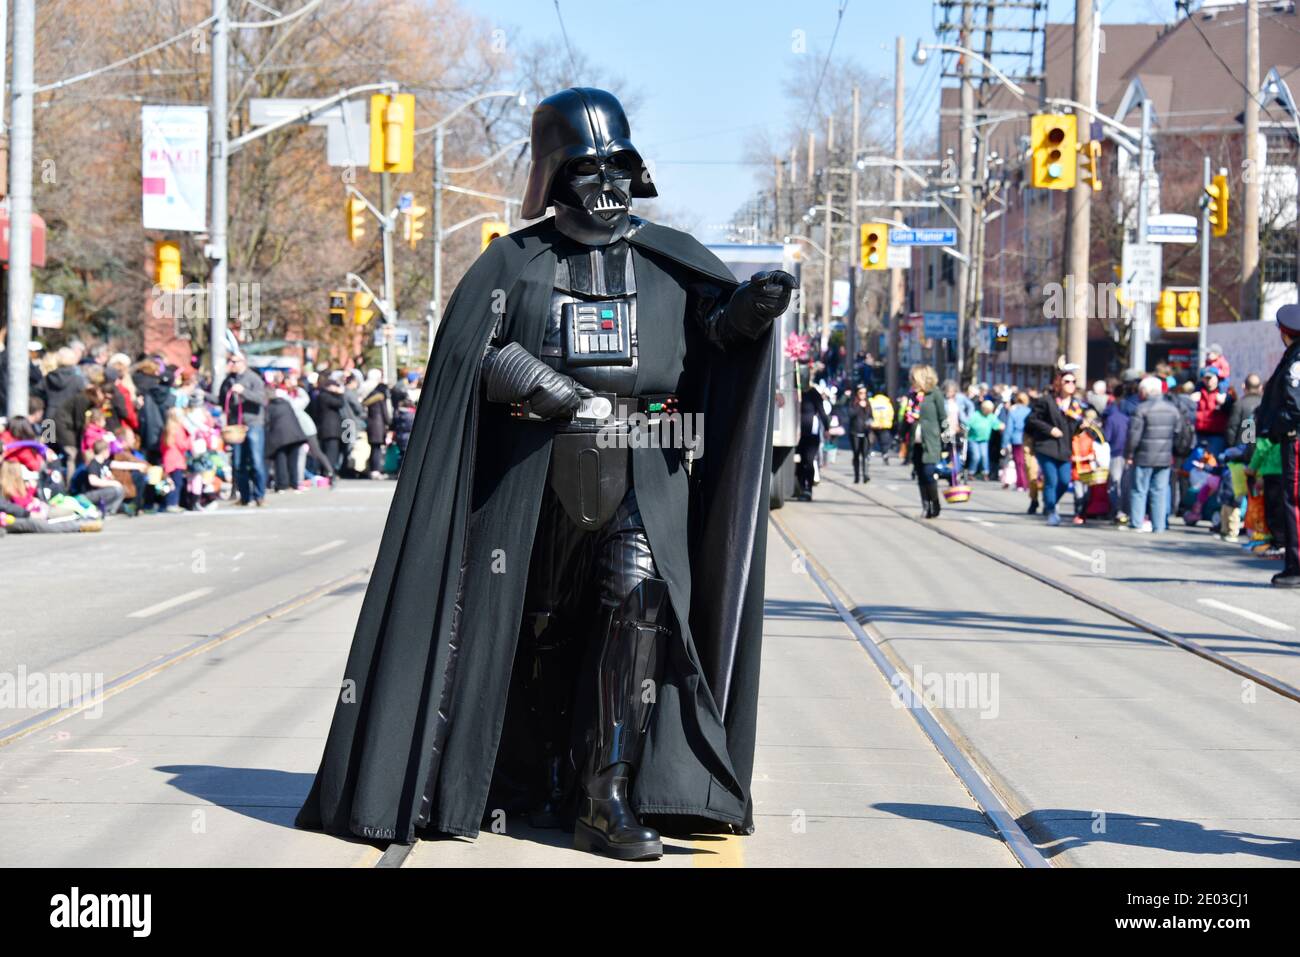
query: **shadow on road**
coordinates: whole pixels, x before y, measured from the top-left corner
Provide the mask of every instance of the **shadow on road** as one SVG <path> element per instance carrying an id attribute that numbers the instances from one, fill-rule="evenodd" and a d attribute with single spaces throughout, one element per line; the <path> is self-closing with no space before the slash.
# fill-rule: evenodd
<path id="1" fill-rule="evenodd" d="M 1244 854 L 1280 862 L 1300 862 L 1300 841 L 1245 831 L 1209 828 L 1197 822 L 1158 817 L 1064 809 L 1042 809 L 1025 814 L 1017 821 L 1047 858 L 1091 845 L 1110 844 L 1161 850 L 1185 854 L 1212 855 Z M 908 819 L 930 821 L 965 830 L 974 811 L 927 804 L 877 803 L 871 807 Z"/>

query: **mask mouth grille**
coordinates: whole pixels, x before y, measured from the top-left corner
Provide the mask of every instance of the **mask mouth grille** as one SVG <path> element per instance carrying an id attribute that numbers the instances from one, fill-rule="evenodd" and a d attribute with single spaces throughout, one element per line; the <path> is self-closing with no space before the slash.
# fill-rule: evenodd
<path id="1" fill-rule="evenodd" d="M 615 195 L 609 192 L 602 192 L 597 198 L 593 210 L 595 212 L 615 212 L 624 211 L 628 208 L 626 204 L 621 202 Z"/>

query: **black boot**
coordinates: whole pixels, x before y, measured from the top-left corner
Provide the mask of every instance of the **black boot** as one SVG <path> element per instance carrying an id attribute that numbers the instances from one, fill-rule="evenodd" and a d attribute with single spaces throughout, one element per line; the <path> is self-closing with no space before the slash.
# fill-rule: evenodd
<path id="1" fill-rule="evenodd" d="M 608 615 L 599 665 L 596 733 L 582 783 L 573 847 L 625 860 L 651 860 L 663 856 L 660 833 L 639 823 L 630 802 L 631 781 L 639 762 L 657 690 L 662 640 L 669 630 L 660 623 L 667 618 L 669 607 L 666 581 L 649 577 L 638 584 L 620 608 Z"/>

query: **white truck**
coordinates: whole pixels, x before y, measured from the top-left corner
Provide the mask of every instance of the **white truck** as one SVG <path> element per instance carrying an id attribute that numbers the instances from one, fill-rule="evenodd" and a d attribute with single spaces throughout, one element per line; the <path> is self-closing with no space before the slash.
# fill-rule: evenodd
<path id="1" fill-rule="evenodd" d="M 771 509 L 779 509 L 795 491 L 794 450 L 798 442 L 800 396 L 797 389 L 794 364 L 785 353 L 785 343 L 791 333 L 797 331 L 798 311 L 796 298 L 792 298 L 790 306 L 776 322 L 772 335 L 774 378 L 773 402 L 772 467 L 769 499 Z M 711 244 L 707 247 L 723 261 L 739 281 L 747 280 L 754 272 L 779 269 L 798 275 L 797 244 Z"/>

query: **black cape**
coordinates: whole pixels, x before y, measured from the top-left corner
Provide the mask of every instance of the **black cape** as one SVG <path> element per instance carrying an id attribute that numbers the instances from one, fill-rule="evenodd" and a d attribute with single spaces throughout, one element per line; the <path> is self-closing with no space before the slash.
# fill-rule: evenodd
<path id="1" fill-rule="evenodd" d="M 337 834 L 410 842 L 417 827 L 475 837 L 483 819 L 500 740 L 524 600 L 530 555 L 549 463 L 553 426 L 512 419 L 504 407 L 481 399 L 480 359 L 504 304 L 505 337 L 539 354 L 555 271 L 554 245 L 564 241 L 549 218 L 494 241 L 466 273 L 450 300 L 429 359 L 426 380 L 405 459 L 358 621 L 321 766 L 295 823 Z M 687 287 L 702 278 L 729 291 L 737 284 L 725 265 L 687 234 L 642 222 L 630 237 L 637 275 L 639 322 L 682 325 L 683 336 L 642 336 L 640 369 L 672 361 L 663 351 L 686 347 L 682 409 L 704 413 L 704 451 L 687 472 L 680 450 L 633 448 L 632 467 L 641 515 L 678 620 L 631 801 L 642 816 L 675 816 L 694 830 L 754 830 L 750 793 L 759 677 L 772 402 L 772 335 L 721 350 L 708 343 L 686 318 Z"/>

